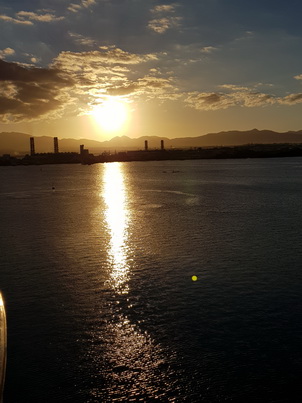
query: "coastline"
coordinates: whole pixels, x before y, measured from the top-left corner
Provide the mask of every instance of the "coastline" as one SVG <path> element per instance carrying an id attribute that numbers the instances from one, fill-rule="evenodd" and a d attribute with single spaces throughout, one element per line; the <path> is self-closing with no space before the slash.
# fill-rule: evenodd
<path id="1" fill-rule="evenodd" d="M 58 164 L 80 164 L 88 165 L 97 163 L 116 162 L 145 161 L 168 160 L 216 159 L 265 158 L 297 157 L 302 155 L 302 144 L 293 144 L 285 143 L 283 144 L 253 144 L 236 146 L 204 147 L 185 149 L 157 149 L 117 152 L 113 153 L 105 152 L 99 155 L 95 155 L 88 152 L 83 154 L 74 152 L 60 153 L 40 153 L 32 155 L 27 155 L 22 158 L 17 158 L 7 154 L 0 157 L 0 166 L 33 165 Z"/>

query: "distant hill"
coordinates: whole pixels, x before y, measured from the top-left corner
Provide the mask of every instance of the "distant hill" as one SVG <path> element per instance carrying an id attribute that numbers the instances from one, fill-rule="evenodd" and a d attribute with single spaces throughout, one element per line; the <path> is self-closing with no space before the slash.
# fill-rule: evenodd
<path id="1" fill-rule="evenodd" d="M 184 148 L 199 147 L 222 146 L 253 144 L 293 143 L 302 143 L 302 130 L 280 133 L 268 130 L 260 130 L 254 129 L 247 131 L 232 131 L 213 133 L 196 137 L 187 137 L 170 139 L 164 137 L 148 136 L 132 139 L 126 136 L 119 137 L 115 137 L 110 140 L 102 142 L 86 139 L 59 139 L 59 150 L 62 152 L 78 152 L 81 144 L 88 148 L 90 152 L 97 154 L 106 151 L 136 150 L 144 148 L 145 139 L 147 140 L 149 148 L 160 148 L 160 141 L 164 139 L 165 148 Z M 2 132 L 0 135 L 0 154 L 23 155 L 29 153 L 29 140 L 31 136 L 29 134 L 14 132 Z M 35 149 L 37 153 L 42 152 L 53 152 L 53 137 L 43 136 L 41 137 L 35 137 Z"/>

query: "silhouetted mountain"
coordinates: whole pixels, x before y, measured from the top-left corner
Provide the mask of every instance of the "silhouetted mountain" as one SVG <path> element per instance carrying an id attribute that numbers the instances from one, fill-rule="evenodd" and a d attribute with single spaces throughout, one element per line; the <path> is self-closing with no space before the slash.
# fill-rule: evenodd
<path id="1" fill-rule="evenodd" d="M 21 154 L 28 153 L 29 147 L 29 139 L 31 136 L 27 134 L 23 133 L 15 132 L 3 132 L 1 133 L 0 134 L 0 154 L 6 154 L 17 155 Z"/>
<path id="2" fill-rule="evenodd" d="M 192 143 L 196 144 L 200 141 L 200 146 L 220 146 L 234 145 L 257 144 L 291 143 L 302 143 L 302 130 L 295 132 L 291 131 L 284 133 L 280 133 L 268 130 L 260 130 L 255 129 L 248 131 L 232 131 L 216 133 L 211 133 L 204 136 L 199 137 L 195 138 L 191 138 Z M 184 139 L 180 140 L 188 141 Z"/>
<path id="3" fill-rule="evenodd" d="M 110 140 L 102 142 L 86 139 L 59 139 L 59 150 L 62 152 L 78 152 L 81 144 L 82 144 L 93 153 L 100 153 L 104 151 L 110 151 L 133 150 L 144 149 L 145 140 L 147 140 L 149 149 L 160 148 L 160 141 L 164 139 L 165 148 L 182 148 L 201 147 L 255 144 L 294 143 L 302 143 L 302 130 L 296 132 L 292 131 L 284 133 L 280 133 L 268 130 L 260 130 L 255 129 L 247 131 L 231 131 L 216 133 L 211 133 L 206 135 L 195 137 L 187 137 L 170 139 L 165 137 L 149 136 L 143 136 L 138 138 L 132 139 L 126 136 L 119 137 L 115 137 Z M 13 132 L 2 132 L 0 135 L 0 154 L 23 155 L 29 153 L 29 134 Z M 43 136 L 41 137 L 35 137 L 35 148 L 37 153 L 53 152 L 53 137 Z"/>
<path id="4" fill-rule="evenodd" d="M 126 149 L 130 150 L 131 149 L 144 149 L 145 145 L 145 142 L 147 139 L 149 148 L 160 148 L 160 144 L 161 140 L 165 141 L 166 146 L 172 146 L 173 140 L 169 139 L 165 137 L 149 136 L 143 136 L 138 138 L 132 139 L 126 136 L 119 137 L 117 136 L 108 141 L 105 141 L 101 143 L 103 147 L 109 148 L 112 150 L 113 148 Z"/>

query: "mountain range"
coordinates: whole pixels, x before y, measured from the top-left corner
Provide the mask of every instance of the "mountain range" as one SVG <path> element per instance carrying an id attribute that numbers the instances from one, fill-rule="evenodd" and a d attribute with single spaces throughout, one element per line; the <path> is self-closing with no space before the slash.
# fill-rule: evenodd
<path id="1" fill-rule="evenodd" d="M 105 151 L 140 150 L 144 149 L 146 140 L 147 140 L 149 149 L 159 149 L 163 139 L 165 149 L 176 148 L 209 147 L 214 146 L 231 146 L 251 144 L 295 143 L 302 143 L 302 130 L 298 131 L 290 131 L 282 133 L 268 130 L 260 130 L 255 129 L 247 131 L 231 131 L 215 133 L 211 133 L 196 137 L 186 137 L 170 139 L 165 137 L 149 136 L 145 136 L 137 138 L 130 138 L 126 136 L 119 137 L 115 137 L 107 141 L 99 141 L 87 139 L 77 139 L 67 138 L 59 139 L 59 152 L 79 152 L 81 143 L 92 153 L 97 154 Z M 29 153 L 30 135 L 25 133 L 13 132 L 2 132 L 0 135 L 0 155 L 5 154 L 10 154 L 16 156 L 21 156 Z M 45 136 L 35 137 L 35 149 L 36 153 L 53 152 L 53 137 Z"/>

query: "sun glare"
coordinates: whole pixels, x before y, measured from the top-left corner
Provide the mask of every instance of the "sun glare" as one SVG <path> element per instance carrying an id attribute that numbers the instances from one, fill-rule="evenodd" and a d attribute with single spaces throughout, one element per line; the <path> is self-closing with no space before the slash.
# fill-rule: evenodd
<path id="1" fill-rule="evenodd" d="M 113 98 L 109 98 L 101 104 L 94 107 L 92 114 L 96 122 L 100 125 L 102 129 L 108 132 L 113 132 L 122 129 L 125 124 L 128 117 L 128 107 L 125 101 L 118 99 Z"/>

